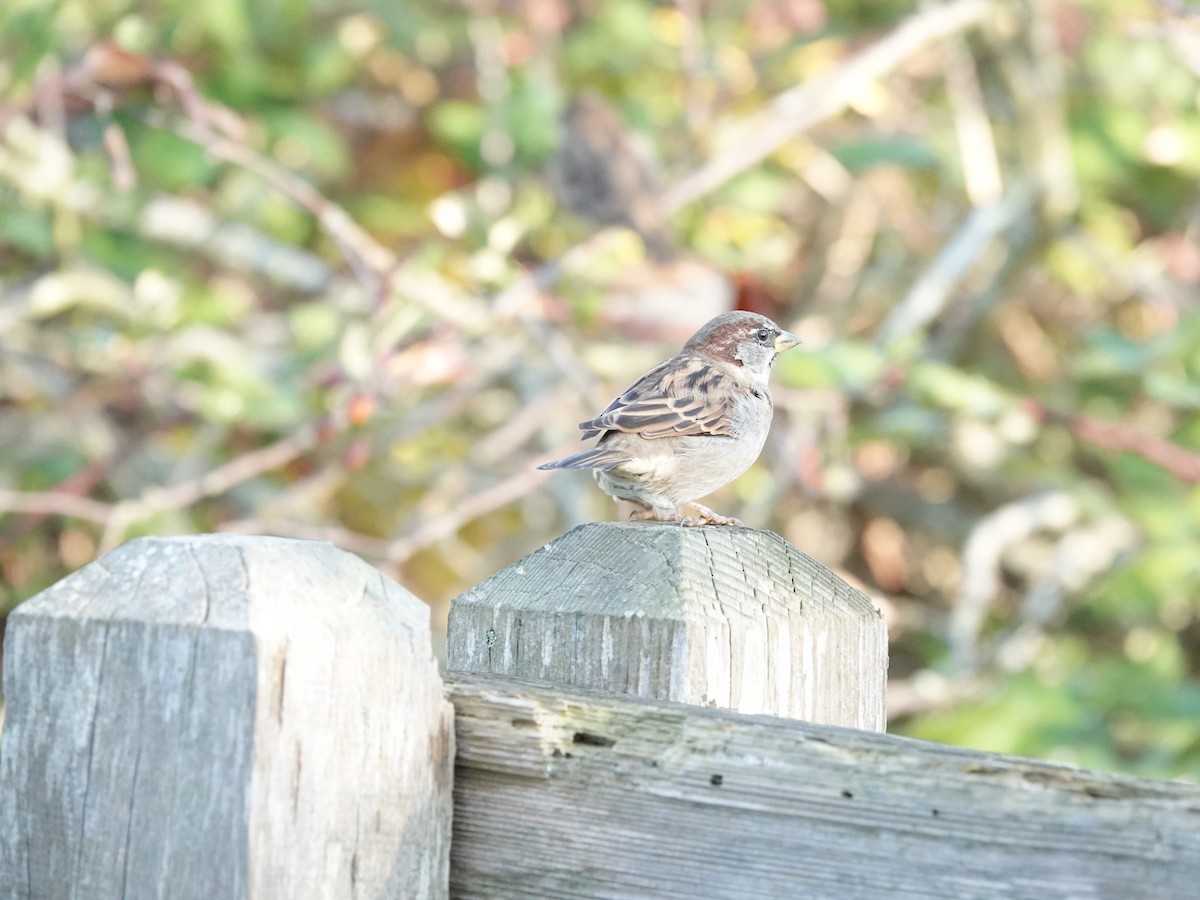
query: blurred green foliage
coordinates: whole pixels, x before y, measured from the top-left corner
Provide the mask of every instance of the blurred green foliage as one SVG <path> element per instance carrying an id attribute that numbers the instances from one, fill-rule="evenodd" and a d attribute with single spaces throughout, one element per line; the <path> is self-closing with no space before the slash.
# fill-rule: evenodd
<path id="1" fill-rule="evenodd" d="M 707 284 L 790 325 L 806 344 L 779 362 L 776 434 L 758 467 L 721 496 L 718 508 L 778 532 L 877 594 L 893 634 L 893 730 L 938 740 L 1142 774 L 1195 779 L 1200 769 L 1200 220 L 1200 20 L 1170 20 L 1154 3 L 1010 2 L 962 36 L 933 41 L 839 112 L 681 210 L 671 221 L 683 254 L 707 265 L 656 270 L 626 233 L 568 267 L 555 288 L 496 297 L 532 268 L 588 238 L 593 226 L 557 207 L 542 171 L 560 143 L 559 116 L 570 96 L 588 89 L 606 96 L 675 183 L 709 159 L 756 139 L 738 127 L 783 92 L 823 74 L 929 4 L 777 0 L 702 5 L 702 19 L 651 1 L 474 3 L 213 0 L 209 3 L 10 0 L 0 11 L 0 603 L 6 610 L 132 534 L 236 528 L 329 537 L 375 561 L 435 607 L 580 519 L 614 514 L 584 479 L 544 481 L 532 465 L 574 439 L 572 428 L 714 311 Z M 81 95 L 62 85 L 103 41 L 176 68 L 122 74 L 118 59 Z M 196 143 L 196 110 L 163 79 L 190 72 L 197 97 L 231 110 L 243 130 L 237 139 L 208 122 L 209 147 Z M 381 280 L 327 220 L 333 202 L 399 262 Z M 947 280 L 932 318 L 907 325 L 914 285 L 944 262 Z M 992 227 L 986 210 L 1025 189 L 1034 200 Z M 1066 512 L 1044 514 L 1037 498 L 1054 494 Z"/>

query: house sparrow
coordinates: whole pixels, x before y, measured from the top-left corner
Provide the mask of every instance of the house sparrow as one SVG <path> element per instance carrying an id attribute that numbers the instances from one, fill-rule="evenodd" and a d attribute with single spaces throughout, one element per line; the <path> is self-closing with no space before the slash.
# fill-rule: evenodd
<path id="1" fill-rule="evenodd" d="M 580 424 L 584 440 L 600 435 L 596 447 L 538 467 L 542 469 L 592 469 L 600 488 L 615 499 L 630 501 L 639 507 L 632 518 L 682 521 L 683 525 L 740 524 L 736 519 L 722 516 L 694 502 L 743 474 L 757 458 L 765 442 L 774 410 L 767 382 L 777 354 L 799 344 L 798 339 L 762 315 L 737 310 L 714 317 L 688 340 L 681 352 L 648 372 L 597 416 Z M 680 518 L 679 504 L 691 505 L 700 515 Z"/>
<path id="2" fill-rule="evenodd" d="M 595 93 L 583 93 L 572 101 L 562 118 L 558 151 L 548 164 L 547 177 L 551 190 L 560 204 L 574 214 L 603 225 L 615 225 L 632 228 L 641 236 L 649 256 L 657 262 L 669 262 L 675 255 L 674 245 L 669 235 L 666 216 L 659 201 L 664 187 L 654 162 L 632 139 L 616 109 Z"/>

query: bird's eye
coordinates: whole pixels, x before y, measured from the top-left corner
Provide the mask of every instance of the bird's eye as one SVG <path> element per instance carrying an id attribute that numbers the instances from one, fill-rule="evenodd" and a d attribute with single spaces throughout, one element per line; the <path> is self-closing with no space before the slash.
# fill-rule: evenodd
<path id="1" fill-rule="evenodd" d="M 770 343 L 772 336 L 770 330 L 764 328 L 757 331 L 755 336 L 758 341 L 764 343 Z"/>

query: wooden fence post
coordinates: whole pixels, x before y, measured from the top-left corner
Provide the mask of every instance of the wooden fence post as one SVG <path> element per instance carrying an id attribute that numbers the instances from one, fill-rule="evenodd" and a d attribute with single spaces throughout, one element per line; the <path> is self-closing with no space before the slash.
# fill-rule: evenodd
<path id="1" fill-rule="evenodd" d="M 20 606 L 9 619 L 4 665 L 7 711 L 0 754 L 0 885 L 14 898 L 123 897 L 211 898 L 445 896 L 448 884 L 453 748 L 452 716 L 432 654 L 426 606 L 356 558 L 321 542 L 215 535 L 132 541 Z"/>
<path id="2" fill-rule="evenodd" d="M 885 730 L 887 639 L 884 622 L 868 597 L 773 533 L 737 527 L 684 528 L 670 523 L 594 523 L 578 527 L 454 599 L 450 614 L 447 656 L 449 670 L 507 676 L 548 683 L 879 731 Z"/>

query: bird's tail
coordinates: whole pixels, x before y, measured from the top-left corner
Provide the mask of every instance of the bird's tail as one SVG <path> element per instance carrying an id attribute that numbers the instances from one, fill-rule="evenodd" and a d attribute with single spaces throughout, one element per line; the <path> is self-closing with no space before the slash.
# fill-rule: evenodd
<path id="1" fill-rule="evenodd" d="M 564 459 L 552 461 L 539 465 L 538 469 L 546 470 L 555 469 L 596 469 L 607 470 L 620 463 L 620 457 L 607 447 L 596 447 L 570 456 Z"/>

